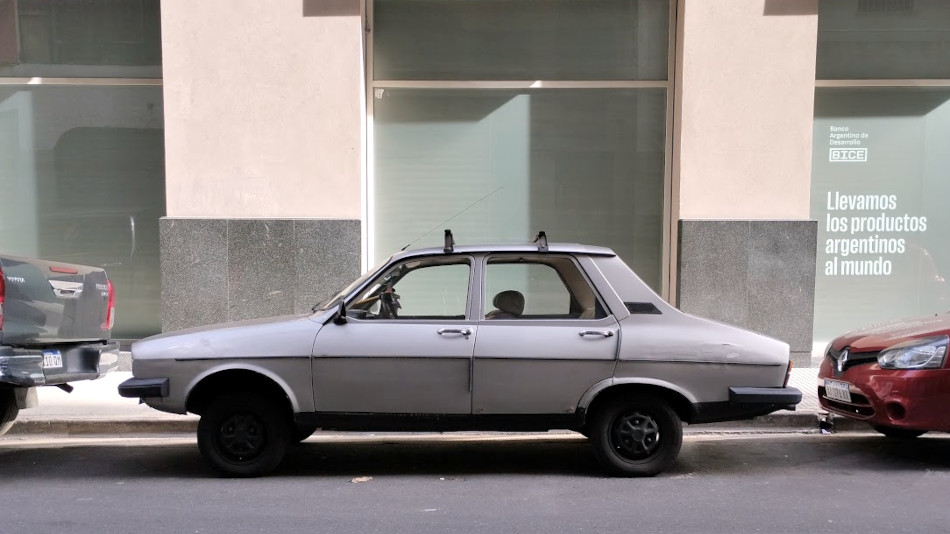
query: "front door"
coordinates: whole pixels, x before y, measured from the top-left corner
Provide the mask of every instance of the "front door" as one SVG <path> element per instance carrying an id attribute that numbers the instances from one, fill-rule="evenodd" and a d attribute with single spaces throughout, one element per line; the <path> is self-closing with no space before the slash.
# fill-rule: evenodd
<path id="1" fill-rule="evenodd" d="M 471 317 L 469 308 L 473 261 L 470 257 L 446 255 L 412 259 L 397 263 L 357 294 L 347 299 L 347 322 L 343 324 L 330 323 L 320 330 L 315 343 L 312 367 L 315 403 L 317 412 L 405 414 L 471 414 L 471 368 L 477 324 Z"/>

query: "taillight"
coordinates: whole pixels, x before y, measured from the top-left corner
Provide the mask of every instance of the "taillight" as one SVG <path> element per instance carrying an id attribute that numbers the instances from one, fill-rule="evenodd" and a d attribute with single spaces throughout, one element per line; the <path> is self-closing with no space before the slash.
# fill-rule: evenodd
<path id="1" fill-rule="evenodd" d="M 3 323 L 5 292 L 5 281 L 3 273 L 2 268 L 0 268 L 0 329 L 2 329 Z"/>
<path id="2" fill-rule="evenodd" d="M 790 360 L 787 366 L 787 369 L 784 382 L 782 387 L 787 387 L 790 378 L 790 374 L 793 366 L 793 362 L 791 361 Z"/>
<path id="3" fill-rule="evenodd" d="M 115 294 L 113 285 L 111 280 L 107 280 L 108 294 L 107 310 L 105 322 L 101 326 L 101 330 L 110 330 L 113 328 L 115 320 Z"/>

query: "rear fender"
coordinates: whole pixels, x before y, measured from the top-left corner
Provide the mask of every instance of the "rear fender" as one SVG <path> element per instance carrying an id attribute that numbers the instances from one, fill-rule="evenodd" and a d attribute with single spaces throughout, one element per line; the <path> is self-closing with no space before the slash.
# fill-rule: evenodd
<path id="1" fill-rule="evenodd" d="M 675 392 L 685 399 L 689 404 L 696 405 L 698 401 L 694 395 L 681 387 L 669 382 L 657 379 L 632 377 L 618 378 L 613 377 L 600 381 L 587 390 L 578 403 L 578 410 L 586 411 L 597 396 L 607 390 L 618 386 L 639 385 L 657 387 Z"/>

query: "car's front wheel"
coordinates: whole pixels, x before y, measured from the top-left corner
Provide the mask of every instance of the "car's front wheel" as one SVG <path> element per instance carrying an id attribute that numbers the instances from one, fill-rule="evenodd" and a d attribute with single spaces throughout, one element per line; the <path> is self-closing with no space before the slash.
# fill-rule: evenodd
<path id="1" fill-rule="evenodd" d="M 292 423 L 289 414 L 275 400 L 256 394 L 232 394 L 219 395 L 208 404 L 199 421 L 197 434 L 199 449 L 202 455 L 216 470 L 225 475 L 239 477 L 252 477 L 267 474 L 276 468 L 282 459 L 292 436 Z"/>
<path id="2" fill-rule="evenodd" d="M 5 387 L 0 389 L 0 435 L 6 433 L 12 426 L 18 414 L 19 409 L 16 402 L 16 397 L 13 389 Z"/>
<path id="3" fill-rule="evenodd" d="M 295 427 L 293 435 L 293 440 L 296 442 L 302 442 L 308 438 L 318 429 L 318 425 L 314 424 L 302 423 L 298 423 Z"/>
<path id="4" fill-rule="evenodd" d="M 900 439 L 913 439 L 927 432 L 926 431 L 900 428 L 880 425 L 876 425 L 872 428 L 878 432 L 889 438 Z"/>
<path id="5" fill-rule="evenodd" d="M 597 457 L 610 474 L 618 476 L 637 477 L 653 476 L 672 466 L 682 445 L 682 423 L 677 415 L 666 402 L 651 396 L 616 397 L 595 412 L 592 424 L 588 429 Z"/>

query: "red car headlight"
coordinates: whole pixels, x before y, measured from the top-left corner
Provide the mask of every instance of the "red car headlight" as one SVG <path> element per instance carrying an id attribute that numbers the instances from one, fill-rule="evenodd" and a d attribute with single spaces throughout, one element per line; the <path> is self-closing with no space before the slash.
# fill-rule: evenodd
<path id="1" fill-rule="evenodd" d="M 878 357 L 878 363 L 882 369 L 920 369 L 939 368 L 943 367 L 950 341 L 950 337 L 945 335 L 911 340 L 893 346 L 881 351 Z"/>

